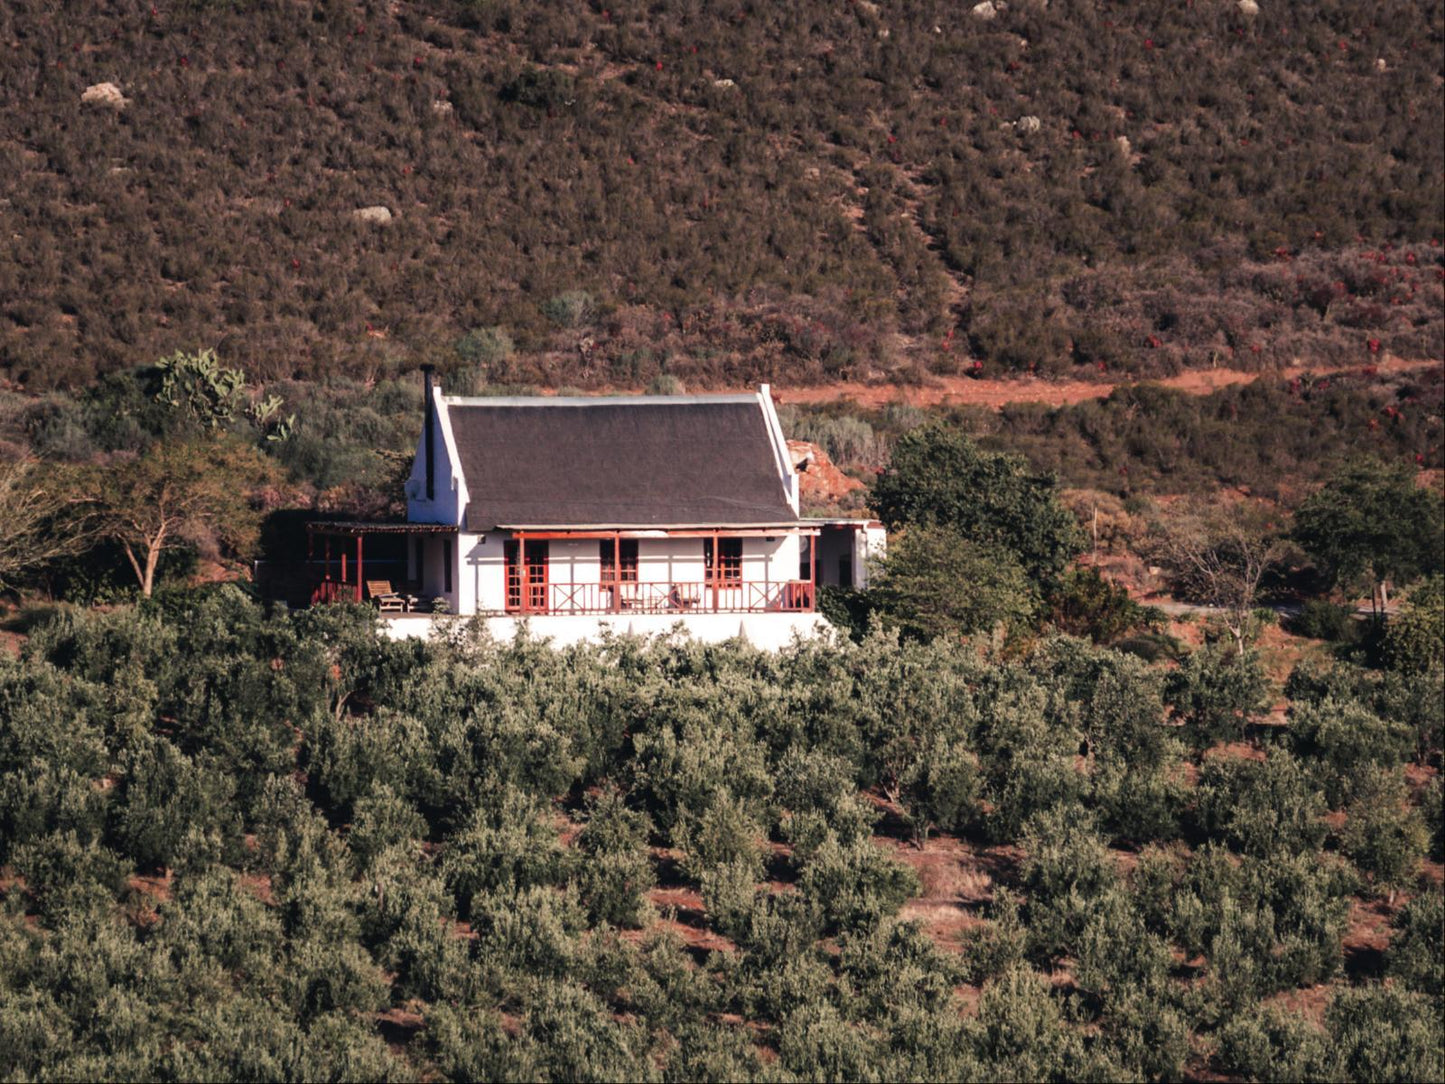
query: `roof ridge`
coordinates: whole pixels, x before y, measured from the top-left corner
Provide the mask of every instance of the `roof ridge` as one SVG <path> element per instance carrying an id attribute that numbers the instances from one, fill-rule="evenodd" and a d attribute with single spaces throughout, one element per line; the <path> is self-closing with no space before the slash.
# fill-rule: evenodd
<path id="1" fill-rule="evenodd" d="M 586 406 L 691 405 L 724 404 L 728 405 L 757 404 L 758 400 L 756 393 L 719 393 L 715 394 L 654 395 L 542 396 L 442 396 L 448 407 L 461 407 Z"/>

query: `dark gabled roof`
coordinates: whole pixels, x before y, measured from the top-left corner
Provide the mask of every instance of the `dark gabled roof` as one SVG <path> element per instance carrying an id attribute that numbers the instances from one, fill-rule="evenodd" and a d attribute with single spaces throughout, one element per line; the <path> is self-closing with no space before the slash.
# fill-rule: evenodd
<path id="1" fill-rule="evenodd" d="M 470 501 L 463 520 L 467 531 L 482 532 L 499 527 L 775 526 L 796 523 L 761 403 L 755 396 L 659 397 L 636 398 L 540 398 L 447 400 L 448 415 Z"/>

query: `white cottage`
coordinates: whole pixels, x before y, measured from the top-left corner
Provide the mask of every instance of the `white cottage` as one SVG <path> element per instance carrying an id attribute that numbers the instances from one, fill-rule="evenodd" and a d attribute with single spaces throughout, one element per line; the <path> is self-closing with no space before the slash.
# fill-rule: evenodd
<path id="1" fill-rule="evenodd" d="M 605 628 L 644 635 L 666 631 L 680 623 L 701 640 L 720 640 L 740 635 L 757 645 L 775 647 L 824 627 L 814 608 L 818 584 L 865 585 L 869 557 L 882 547 L 883 530 L 875 521 L 801 519 L 799 486 L 767 385 L 746 395 L 476 398 L 444 396 L 426 372 L 424 425 L 408 486 L 406 524 L 314 523 L 309 529 L 325 550 L 323 578 L 312 599 L 370 598 L 383 608 L 394 634 L 420 634 L 438 611 L 484 618 L 496 636 L 507 639 L 524 620 L 534 634 L 565 643 L 595 637 Z M 387 535 L 391 557 L 368 573 L 364 541 Z"/>

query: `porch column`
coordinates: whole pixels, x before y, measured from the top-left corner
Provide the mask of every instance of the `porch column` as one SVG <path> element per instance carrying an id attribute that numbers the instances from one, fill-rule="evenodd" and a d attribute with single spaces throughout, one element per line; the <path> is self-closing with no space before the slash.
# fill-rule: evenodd
<path id="1" fill-rule="evenodd" d="M 356 543 L 356 581 L 355 600 L 359 603 L 363 601 L 363 535 L 358 533 Z"/>
<path id="2" fill-rule="evenodd" d="M 807 610 L 812 611 L 816 609 L 816 581 L 818 552 L 817 547 L 820 540 L 820 535 L 806 535 L 808 546 L 809 589 L 807 603 Z"/>
<path id="3" fill-rule="evenodd" d="M 720 607 L 719 592 L 719 584 L 721 573 L 720 532 L 714 531 L 712 541 L 712 567 L 711 571 L 713 603 L 712 610 L 717 613 Z"/>
<path id="4" fill-rule="evenodd" d="M 529 565 L 527 560 L 525 531 L 517 531 L 515 535 L 517 546 L 518 567 L 520 590 L 520 612 L 525 614 L 530 612 L 530 584 Z"/>
<path id="5" fill-rule="evenodd" d="M 763 556 L 764 570 L 764 588 L 762 609 L 766 610 L 771 609 L 770 576 L 772 554 L 765 552 Z M 745 598 L 748 591 L 746 577 L 746 567 L 744 562 L 743 570 Z M 780 608 L 786 609 L 786 598 L 782 598 Z M 787 593 L 785 585 L 782 594 Z"/>
<path id="6" fill-rule="evenodd" d="M 620 612 L 620 603 L 622 572 L 620 541 L 621 543 L 620 531 L 614 531 L 613 540 L 613 556 L 611 602 L 611 610 L 614 614 Z"/>

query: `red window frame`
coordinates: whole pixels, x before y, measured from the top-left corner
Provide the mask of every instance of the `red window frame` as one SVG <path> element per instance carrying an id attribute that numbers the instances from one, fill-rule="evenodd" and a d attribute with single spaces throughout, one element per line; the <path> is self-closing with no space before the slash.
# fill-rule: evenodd
<path id="1" fill-rule="evenodd" d="M 739 538 L 719 538 L 715 554 L 713 539 L 704 539 L 704 553 L 707 579 L 709 583 L 719 587 L 741 587 L 743 581 L 742 574 L 743 540 Z"/>
<path id="2" fill-rule="evenodd" d="M 638 583 L 638 541 L 634 539 L 620 539 L 615 545 L 612 539 L 600 541 L 601 580 L 605 583 Z M 617 557 L 620 550 L 620 563 Z"/>
<path id="3" fill-rule="evenodd" d="M 507 612 L 545 612 L 548 608 L 549 560 L 548 543 L 544 541 L 525 541 L 525 551 L 514 538 L 504 543 L 504 558 L 506 569 L 506 589 L 505 608 Z"/>

